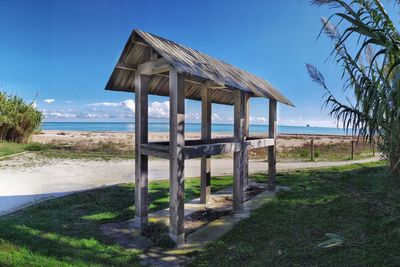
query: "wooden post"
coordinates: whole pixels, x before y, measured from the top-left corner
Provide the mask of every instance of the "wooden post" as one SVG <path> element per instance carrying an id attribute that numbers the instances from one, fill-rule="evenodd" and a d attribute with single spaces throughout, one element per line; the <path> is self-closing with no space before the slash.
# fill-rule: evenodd
<path id="1" fill-rule="evenodd" d="M 184 227 L 184 148 L 185 142 L 184 131 L 185 109 L 185 105 L 184 101 L 185 97 L 184 86 L 184 77 L 175 70 L 177 69 L 171 69 L 169 73 L 170 112 L 170 178 L 170 201 L 169 205 L 170 209 L 170 227 L 169 236 L 179 245 L 185 244 Z"/>
<path id="2" fill-rule="evenodd" d="M 201 124 L 201 140 L 208 142 L 211 140 L 211 113 L 212 109 L 211 96 L 211 89 L 206 86 L 208 85 L 203 85 L 201 89 L 202 91 L 202 106 L 201 117 L 202 115 Z M 211 156 L 203 156 L 201 160 L 201 186 L 200 203 L 204 204 L 208 203 L 211 190 Z"/>
<path id="3" fill-rule="evenodd" d="M 245 111 L 244 118 L 244 123 L 245 127 L 244 130 L 244 134 L 245 140 L 248 136 L 249 138 L 249 126 L 250 122 L 249 118 L 250 112 L 250 96 L 247 94 L 246 93 L 245 100 L 245 108 L 244 113 Z M 243 152 L 244 156 L 244 164 L 245 162 L 244 169 L 244 177 L 245 175 L 244 182 L 244 186 L 247 188 L 249 185 L 249 167 L 248 169 L 249 163 L 249 152 L 246 146 L 242 146 L 244 147 L 242 148 L 246 150 Z"/>
<path id="4" fill-rule="evenodd" d="M 245 168 L 244 155 L 245 149 L 243 149 L 244 145 L 245 113 L 245 92 L 241 91 L 235 91 L 234 116 L 234 140 L 236 145 L 239 145 L 240 151 L 234 153 L 234 167 L 233 196 L 233 209 L 235 213 L 241 212 L 243 207 L 244 191 L 244 172 Z"/>
<path id="5" fill-rule="evenodd" d="M 141 153 L 141 144 L 148 144 L 148 87 L 150 79 L 150 76 L 141 75 L 140 70 L 137 70 L 135 77 L 135 149 L 135 213 L 134 226 L 141 229 L 148 224 L 148 156 Z"/>
<path id="6" fill-rule="evenodd" d="M 372 142 L 372 155 L 375 156 L 375 142 Z"/>
<path id="7" fill-rule="evenodd" d="M 274 140 L 274 145 L 268 147 L 268 190 L 273 191 L 275 191 L 276 185 L 276 142 L 277 120 L 277 101 L 273 99 L 269 99 L 269 138 L 273 138 Z"/>
<path id="8" fill-rule="evenodd" d="M 314 161 L 314 140 L 312 139 L 311 138 L 310 147 L 311 161 Z"/>
<path id="9" fill-rule="evenodd" d="M 355 159 L 354 158 L 354 140 L 351 140 L 351 160 Z"/>

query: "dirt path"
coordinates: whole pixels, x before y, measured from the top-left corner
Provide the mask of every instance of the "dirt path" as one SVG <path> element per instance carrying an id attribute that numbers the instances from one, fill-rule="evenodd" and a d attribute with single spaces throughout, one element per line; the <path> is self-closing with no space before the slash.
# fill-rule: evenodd
<path id="1" fill-rule="evenodd" d="M 108 161 L 98 160 L 54 159 L 43 158 L 31 153 L 27 153 L 7 160 L 0 161 L 0 216 L 15 211 L 38 201 L 51 198 L 63 196 L 74 192 L 134 181 L 134 160 L 112 160 Z M 368 159 L 336 162 L 301 162 L 277 163 L 277 168 L 279 171 L 286 170 L 327 167 L 369 162 L 379 159 L 377 157 Z M 169 164 L 167 160 L 162 160 L 157 159 L 149 161 L 149 180 L 160 180 L 168 177 L 168 172 Z M 233 160 L 228 158 L 214 159 L 212 162 L 212 175 L 223 175 L 232 173 Z M 195 177 L 199 176 L 200 168 L 200 160 L 187 160 L 185 163 L 185 173 L 186 177 Z M 249 166 L 249 172 L 258 172 L 267 170 L 267 162 L 263 161 L 250 161 Z"/>

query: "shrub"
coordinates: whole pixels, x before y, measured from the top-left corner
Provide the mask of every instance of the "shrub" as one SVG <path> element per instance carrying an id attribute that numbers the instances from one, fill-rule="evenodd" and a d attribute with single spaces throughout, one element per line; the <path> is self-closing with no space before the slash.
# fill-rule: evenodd
<path id="1" fill-rule="evenodd" d="M 28 144 L 25 148 L 26 151 L 42 151 L 47 149 L 48 147 L 47 145 L 38 143 L 31 143 L 33 144 Z"/>
<path id="2" fill-rule="evenodd" d="M 43 117 L 41 112 L 37 110 L 33 105 L 33 103 L 29 104 L 25 102 L 22 98 L 15 96 L 8 95 L 4 92 L 0 92 L 0 140 L 10 141 L 13 142 L 24 143 L 28 141 L 34 132 L 38 130 L 40 126 Z"/>
<path id="3" fill-rule="evenodd" d="M 304 149 L 303 148 L 300 152 L 300 156 L 304 158 L 309 156 L 309 154 L 308 150 Z"/>

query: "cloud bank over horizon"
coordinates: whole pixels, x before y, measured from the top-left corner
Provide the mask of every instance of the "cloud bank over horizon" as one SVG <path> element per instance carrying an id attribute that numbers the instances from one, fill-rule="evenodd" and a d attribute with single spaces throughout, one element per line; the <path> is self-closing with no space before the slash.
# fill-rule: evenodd
<path id="1" fill-rule="evenodd" d="M 130 99 L 118 102 L 98 102 L 86 104 L 73 108 L 55 108 L 51 109 L 47 107 L 43 108 L 38 107 L 43 113 L 45 121 L 130 121 L 134 122 L 135 106 L 135 101 Z M 278 112 L 278 124 L 292 126 L 304 126 L 308 125 L 316 127 L 336 127 L 336 124 L 334 120 L 322 120 L 299 117 L 295 118 L 280 118 Z M 169 101 L 154 101 L 149 103 L 148 111 L 149 121 L 169 121 Z M 212 112 L 212 121 L 215 123 L 224 123 L 233 124 L 233 113 L 231 116 L 227 116 L 218 112 Z M 186 117 L 187 122 L 201 122 L 201 111 L 191 111 L 187 110 Z M 268 117 L 258 116 L 249 115 L 250 124 L 257 124 L 264 125 L 268 124 Z M 55 99 L 47 99 L 43 101 L 47 105 L 54 103 Z M 73 101 L 68 101 L 69 105 Z"/>

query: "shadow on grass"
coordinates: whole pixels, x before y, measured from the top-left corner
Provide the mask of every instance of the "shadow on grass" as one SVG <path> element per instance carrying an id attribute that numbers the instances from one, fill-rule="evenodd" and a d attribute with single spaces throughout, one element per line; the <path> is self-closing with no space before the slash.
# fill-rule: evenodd
<path id="1" fill-rule="evenodd" d="M 102 235 L 99 226 L 104 223 L 124 221 L 134 217 L 134 185 L 127 184 L 74 194 L 58 199 L 50 200 L 4 217 L 0 217 L 0 265 L 59 266 L 67 265 L 71 266 L 82 265 L 126 266 L 138 265 L 138 251 L 123 249 Z M 318 233 L 337 224 L 349 225 L 349 219 L 357 223 L 357 211 L 367 208 L 360 198 L 354 197 L 369 186 L 372 181 L 361 177 L 381 172 L 381 168 L 359 168 L 354 172 L 354 166 L 319 171 L 315 170 L 278 174 L 278 182 L 283 185 L 288 185 L 292 190 L 279 193 L 277 198 L 255 212 L 255 216 L 261 218 L 261 222 L 247 220 L 239 225 L 247 235 L 244 242 L 259 244 L 263 239 L 268 240 L 275 235 L 279 234 L 289 248 L 305 244 L 299 243 L 291 244 L 287 239 L 295 240 L 302 231 L 311 236 L 311 242 L 316 242 L 317 235 L 309 232 Z M 168 181 L 158 181 L 150 183 L 149 192 L 150 211 L 167 208 L 169 191 Z M 187 200 L 198 197 L 200 190 L 199 179 L 186 179 L 185 184 L 185 196 Z M 232 184 L 232 176 L 212 178 L 212 190 L 217 191 Z M 225 245 L 216 250 L 221 254 L 212 255 L 219 260 L 228 250 Z M 324 216 L 321 226 L 313 225 L 316 216 Z M 256 180 L 265 182 L 265 174 L 258 174 L 251 177 Z M 247 244 L 250 255 L 262 252 Z M 247 254 L 233 249 L 232 251 L 245 258 L 243 262 L 248 261 Z M 235 243 L 235 235 L 240 241 L 241 237 L 234 233 L 227 240 Z M 250 222 L 252 232 L 246 232 L 249 228 L 242 225 Z M 353 202 L 348 202 L 348 198 L 355 198 Z M 363 226 L 362 221 L 354 226 Z M 353 179 L 354 174 L 359 178 Z M 210 261 L 217 264 L 221 262 Z M 270 245 L 263 244 L 266 248 Z"/>
<path id="2" fill-rule="evenodd" d="M 238 266 L 242 265 L 253 266 L 329 266 L 333 264 L 337 266 L 372 266 L 379 265 L 396 266 L 400 258 L 400 252 L 394 248 L 400 243 L 399 224 L 400 213 L 396 207 L 400 205 L 398 189 L 400 185 L 387 177 L 386 168 L 381 164 L 365 164 L 319 170 L 296 171 L 285 174 L 279 176 L 279 183 L 289 186 L 291 190 L 278 192 L 277 197 L 253 213 L 251 217 L 240 222 L 232 231 L 213 243 L 202 252 L 194 255 L 193 266 Z M 346 242 L 343 247 L 328 249 L 317 248 L 317 244 L 326 240 L 325 234 L 330 232 L 338 234 L 345 237 Z"/>
<path id="3" fill-rule="evenodd" d="M 138 252 L 125 250 L 104 237 L 99 230 L 99 226 L 104 223 L 128 220 L 134 217 L 134 185 L 126 184 L 78 193 L 61 198 L 46 201 L 7 216 L 0 217 L 0 265 L 44 265 L 49 266 L 80 265 L 130 266 L 138 263 Z M 168 181 L 158 181 L 150 183 L 149 190 L 150 212 L 168 207 L 168 200 L 169 192 Z M 185 196 L 187 200 L 199 197 L 200 188 L 199 179 L 186 179 L 185 184 Z M 232 183 L 232 177 L 225 176 L 212 179 L 213 191 L 219 190 Z"/>

